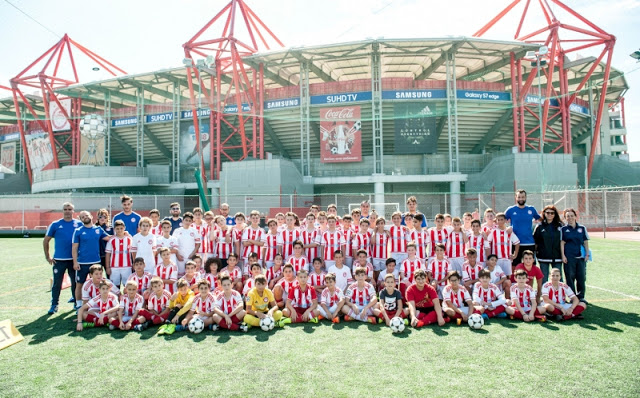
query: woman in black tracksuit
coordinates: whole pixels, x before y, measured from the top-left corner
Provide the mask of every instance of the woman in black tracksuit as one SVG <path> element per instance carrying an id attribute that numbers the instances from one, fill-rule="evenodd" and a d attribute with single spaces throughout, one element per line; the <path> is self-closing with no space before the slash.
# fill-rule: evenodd
<path id="1" fill-rule="evenodd" d="M 547 282 L 551 267 L 560 269 L 562 276 L 562 257 L 560 245 L 562 234 L 562 225 L 558 211 L 554 205 L 548 205 L 542 210 L 543 221 L 536 226 L 533 234 L 536 250 L 536 256 L 543 274 L 543 283 Z"/>

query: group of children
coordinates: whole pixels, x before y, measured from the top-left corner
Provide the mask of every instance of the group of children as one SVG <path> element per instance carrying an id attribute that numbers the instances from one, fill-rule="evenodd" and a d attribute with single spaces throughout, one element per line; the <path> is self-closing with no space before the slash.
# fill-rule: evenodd
<path id="1" fill-rule="evenodd" d="M 436 214 L 434 227 L 425 230 L 424 215 L 394 212 L 391 225 L 373 212 L 364 219 L 358 209 L 340 218 L 332 204 L 325 213 L 314 206 L 302 221 L 292 211 L 267 221 L 267 231 L 260 228 L 260 213 L 251 211 L 248 226 L 242 213 L 235 214 L 235 226 L 227 225 L 225 218 L 198 208 L 183 214 L 181 227 L 174 229 L 169 220 L 159 221 L 159 211 L 139 221 L 139 232 L 131 238 L 116 221 L 114 237 L 107 248 L 106 280 L 101 265 L 93 265 L 83 288 L 83 304 L 78 313 L 78 330 L 91 326 L 109 326 L 113 329 L 140 331 L 151 325 L 160 325 L 159 334 L 184 330 L 194 317 L 200 318 L 209 329 L 248 330 L 270 316 L 280 328 L 288 323 L 351 320 L 389 325 L 392 318 L 402 317 L 415 328 L 434 323 L 442 325 L 453 320 L 459 324 L 476 312 L 486 318 L 508 316 L 526 321 L 543 320 L 550 314 L 558 321 L 582 317 L 581 313 L 586 307 L 562 281 L 560 270 L 553 269 L 550 281 L 543 281 L 533 253 L 527 250 L 522 253 L 522 262 L 512 270 L 512 261 L 519 251 L 519 240 L 505 222 L 504 214 L 486 210 L 483 224 L 466 212 L 462 219 Z"/>

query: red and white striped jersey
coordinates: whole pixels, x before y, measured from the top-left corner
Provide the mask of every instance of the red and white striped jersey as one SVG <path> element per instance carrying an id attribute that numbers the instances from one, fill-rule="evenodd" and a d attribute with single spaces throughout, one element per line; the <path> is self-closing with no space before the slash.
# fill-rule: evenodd
<path id="1" fill-rule="evenodd" d="M 122 238 L 115 237 L 108 242 L 104 251 L 111 254 L 110 267 L 113 268 L 130 268 L 132 265 L 131 260 L 132 238 L 129 236 L 125 236 Z"/>
<path id="2" fill-rule="evenodd" d="M 162 235 L 156 237 L 156 249 L 159 249 L 163 247 L 167 248 L 171 250 L 178 249 L 178 242 L 176 238 L 172 236 L 166 238 Z M 173 252 L 171 255 L 171 262 L 176 263 L 178 262 L 176 256 Z M 157 257 L 157 262 L 159 263 L 162 261 L 160 253 Z"/>
<path id="3" fill-rule="evenodd" d="M 324 254 L 323 256 L 325 261 L 335 261 L 335 251 L 340 250 L 345 244 L 345 240 L 344 235 L 341 231 L 336 230 L 332 232 L 328 230 L 317 237 L 319 238 L 317 242 L 324 248 Z"/>
<path id="4" fill-rule="evenodd" d="M 149 310 L 153 310 L 159 313 L 163 311 L 168 307 L 171 295 L 167 290 L 164 290 L 159 298 L 154 292 L 148 297 L 147 307 Z"/>
<path id="5" fill-rule="evenodd" d="M 481 229 L 484 234 L 488 236 L 489 233 L 494 230 L 497 229 L 497 225 L 494 221 L 494 225 L 490 226 L 486 223 L 484 223 L 481 225 Z"/>
<path id="6" fill-rule="evenodd" d="M 355 221 L 355 219 L 350 227 L 350 229 L 356 234 L 360 232 L 359 223 L 359 221 Z"/>
<path id="7" fill-rule="evenodd" d="M 277 230 L 278 234 L 279 233 L 287 229 L 287 225 L 283 223 L 284 224 L 278 225 Z"/>
<path id="8" fill-rule="evenodd" d="M 344 237 L 345 251 L 345 257 L 354 257 L 355 253 L 355 252 L 352 246 L 352 242 L 353 236 L 357 234 L 356 233 L 353 228 L 353 225 L 351 228 L 344 230 L 346 229 L 341 229 L 341 231 Z"/>
<path id="9" fill-rule="evenodd" d="M 248 227 L 244 229 L 242 236 L 242 257 L 247 258 L 252 251 L 258 254 L 258 259 L 262 259 L 261 246 L 259 245 L 252 245 L 246 244 L 246 241 L 249 240 L 257 241 L 261 242 L 266 234 L 261 228 L 253 229 L 252 227 Z"/>
<path id="10" fill-rule="evenodd" d="M 211 291 L 215 290 L 218 285 L 217 275 L 215 275 L 211 273 L 206 273 L 203 278 L 207 280 L 210 284 L 210 289 Z"/>
<path id="11" fill-rule="evenodd" d="M 365 282 L 363 288 L 361 289 L 358 288 L 358 283 L 356 282 L 350 285 L 347 289 L 345 295 L 350 301 L 358 306 L 367 306 L 370 302 L 376 298 L 376 294 L 375 289 L 370 283 Z"/>
<path id="12" fill-rule="evenodd" d="M 255 281 L 253 277 L 246 280 L 243 287 L 242 294 L 244 296 L 252 289 L 255 287 Z"/>
<path id="13" fill-rule="evenodd" d="M 153 226 L 151 227 L 150 232 L 152 234 L 157 237 L 160 236 L 162 236 L 162 227 L 160 223 L 157 224 L 159 225 Z"/>
<path id="14" fill-rule="evenodd" d="M 465 232 L 451 232 L 448 237 L 446 244 L 446 249 L 445 253 L 448 258 L 463 258 L 464 256 L 465 243 L 464 242 Z"/>
<path id="15" fill-rule="evenodd" d="M 326 273 L 324 272 L 319 273 L 319 274 L 314 271 L 314 272 L 309 273 L 308 280 L 307 284 L 312 287 L 320 286 L 325 285 L 325 279 Z"/>
<path id="16" fill-rule="evenodd" d="M 234 266 L 233 270 L 229 270 L 228 267 L 224 267 L 222 271 L 228 273 L 232 281 L 237 279 L 241 279 L 242 277 L 242 270 L 239 266 Z"/>
<path id="17" fill-rule="evenodd" d="M 558 287 L 554 287 L 552 282 L 548 282 L 543 285 L 542 290 L 542 295 L 547 297 L 553 301 L 558 304 L 564 304 L 569 301 L 572 300 L 575 295 L 571 288 L 566 284 L 562 282 L 559 282 Z"/>
<path id="18" fill-rule="evenodd" d="M 284 278 L 279 281 L 278 280 L 277 286 L 280 286 L 283 290 L 284 291 L 283 298 L 287 298 L 288 296 L 289 291 L 290 291 L 296 286 L 298 286 L 298 282 L 295 278 L 290 281 L 288 281 Z"/>
<path id="19" fill-rule="evenodd" d="M 374 232 L 372 236 L 372 258 L 377 259 L 388 259 L 388 252 L 389 234 L 386 230 L 382 233 Z"/>
<path id="20" fill-rule="evenodd" d="M 495 229 L 490 232 L 487 239 L 491 246 L 491 253 L 496 255 L 500 259 L 509 259 L 512 253 L 514 243 L 515 244 L 521 243 L 514 233 L 509 234 L 506 230 Z"/>
<path id="21" fill-rule="evenodd" d="M 490 283 L 486 289 L 482 287 L 482 282 L 476 282 L 474 286 L 473 295 L 473 302 L 480 304 L 484 303 L 489 304 L 501 298 L 504 298 L 503 293 L 496 285 Z"/>
<path id="22" fill-rule="evenodd" d="M 154 276 L 157 276 L 164 280 L 172 280 L 177 281 L 178 270 L 175 264 L 171 263 L 168 267 L 163 264 L 160 264 L 155 267 Z M 171 294 L 175 293 L 176 289 L 176 282 L 172 283 L 165 283 L 164 288 Z"/>
<path id="23" fill-rule="evenodd" d="M 227 237 L 232 235 L 231 229 L 226 226 L 223 228 L 218 228 L 216 232 L 216 252 L 219 258 L 224 259 L 228 259 L 229 254 L 233 253 L 232 244 L 232 239 L 228 242 L 226 241 Z"/>
<path id="24" fill-rule="evenodd" d="M 330 292 L 329 288 L 325 288 L 322 292 L 320 302 L 324 304 L 330 308 L 335 305 L 344 298 L 343 292 L 339 288 L 335 288 L 333 292 Z"/>
<path id="25" fill-rule="evenodd" d="M 449 235 L 449 231 L 445 228 L 439 230 L 435 227 L 428 228 L 430 248 L 429 253 L 429 257 L 436 257 L 435 249 L 435 245 L 441 243 L 446 245 Z"/>
<path id="26" fill-rule="evenodd" d="M 472 299 L 466 288 L 460 286 L 457 291 L 454 291 L 451 285 L 447 285 L 442 291 L 443 301 L 449 300 L 455 307 L 460 308 L 461 306 L 465 306 L 467 301 Z"/>
<path id="27" fill-rule="evenodd" d="M 268 282 L 270 282 L 275 279 L 281 276 L 283 271 L 282 266 L 281 266 L 276 270 L 275 266 L 272 267 L 267 269 L 265 274 L 265 278 L 266 276 Z"/>
<path id="28" fill-rule="evenodd" d="M 302 308 L 309 308 L 313 304 L 313 300 L 317 300 L 317 295 L 314 289 L 307 285 L 303 292 L 300 285 L 295 285 L 292 289 L 288 291 L 288 300 L 293 307 Z"/>
<path id="29" fill-rule="evenodd" d="M 409 231 L 406 226 L 397 226 L 393 225 L 389 228 L 389 232 L 391 243 L 391 253 L 406 253 L 406 245 L 408 242 L 409 235 Z"/>
<path id="30" fill-rule="evenodd" d="M 215 306 L 221 309 L 227 315 L 231 313 L 238 305 L 242 305 L 243 303 L 242 297 L 240 293 L 234 290 L 232 290 L 229 298 L 227 298 L 223 291 L 216 299 Z"/>
<path id="31" fill-rule="evenodd" d="M 119 303 L 120 308 L 124 310 L 122 315 L 130 317 L 137 311 L 138 311 L 142 308 L 144 300 L 140 294 L 136 294 L 133 299 L 132 299 L 126 294 L 121 297 L 120 305 Z"/>
<path id="32" fill-rule="evenodd" d="M 103 313 L 108 310 L 115 307 L 119 307 L 119 302 L 117 296 L 109 291 L 106 301 L 102 300 L 99 294 L 88 301 L 88 305 L 90 309 L 98 312 Z"/>
<path id="33" fill-rule="evenodd" d="M 373 266 L 371 263 L 367 262 L 364 267 L 366 270 L 366 275 L 367 279 L 371 280 L 373 277 Z M 356 268 L 361 267 L 363 266 L 357 261 L 356 260 L 353 264 L 352 269 L 352 275 L 355 280 L 355 274 Z"/>
<path id="34" fill-rule="evenodd" d="M 282 246 L 282 254 L 286 262 L 293 254 L 293 244 L 296 240 L 300 240 L 301 235 L 300 230 L 296 229 L 290 230 L 285 228 L 278 235 L 277 242 L 278 246 Z"/>
<path id="35" fill-rule="evenodd" d="M 213 294 L 210 291 L 204 299 L 200 294 L 196 295 L 192 303 L 191 311 L 196 312 L 198 314 L 211 314 L 214 310 L 216 300 Z"/>
<path id="36" fill-rule="evenodd" d="M 201 244 L 197 252 L 197 253 L 202 254 L 207 254 L 211 253 L 211 246 L 209 236 L 210 226 L 204 222 L 199 225 L 194 223 L 193 225 L 200 235 L 201 239 Z"/>
<path id="37" fill-rule="evenodd" d="M 441 286 L 445 286 L 446 282 L 445 278 L 450 268 L 450 263 L 445 259 L 439 261 L 436 257 L 427 267 L 427 271 L 431 273 L 433 280 L 443 280 L 438 284 Z"/>
<path id="38" fill-rule="evenodd" d="M 407 258 L 402 262 L 401 268 L 404 278 L 402 279 L 410 281 L 408 282 L 413 284 L 414 280 L 414 273 L 419 269 L 425 269 L 424 263 L 420 258 L 416 258 L 412 260 Z"/>
<path id="39" fill-rule="evenodd" d="M 234 250 L 235 250 L 236 245 L 234 244 L 237 242 L 241 242 L 242 238 L 242 234 L 244 230 L 244 227 L 240 229 L 238 228 L 241 228 L 237 225 L 231 228 L 231 238 Z M 240 245 L 240 248 L 242 248 L 242 245 Z M 236 253 L 240 255 L 242 253 Z"/>
<path id="40" fill-rule="evenodd" d="M 138 288 L 137 289 L 139 294 L 143 294 L 146 290 L 150 288 L 150 281 L 152 277 L 151 273 L 145 272 L 144 272 L 142 276 L 137 275 L 135 272 L 129 276 L 127 281 L 133 281 L 137 284 Z"/>
<path id="41" fill-rule="evenodd" d="M 371 236 L 367 230 L 365 233 L 360 233 L 352 235 L 352 252 L 355 257 L 357 252 L 357 251 L 362 249 L 367 252 L 367 258 L 371 258 Z"/>
<path id="42" fill-rule="evenodd" d="M 528 285 L 526 285 L 522 291 L 517 284 L 513 284 L 510 289 L 510 297 L 512 301 L 517 300 L 519 301 L 521 307 L 526 308 L 531 308 L 534 301 L 536 297 L 536 292 L 533 288 Z M 511 305 L 515 307 L 515 304 Z"/>
<path id="43" fill-rule="evenodd" d="M 92 282 L 94 281 L 90 278 L 82 284 L 82 300 L 84 301 L 88 301 L 99 295 L 99 287 Z"/>
<path id="44" fill-rule="evenodd" d="M 269 262 L 273 261 L 277 252 L 277 240 L 278 236 L 270 233 L 265 233 L 262 237 L 262 242 L 264 242 L 263 249 L 264 247 L 264 261 L 269 261 Z"/>
<path id="45" fill-rule="evenodd" d="M 312 230 L 305 229 L 301 231 L 301 239 L 304 245 L 317 244 L 317 241 L 319 233 L 318 229 L 314 229 Z M 305 248 L 305 253 L 308 261 L 312 264 L 313 259 L 319 256 L 319 246 L 314 247 L 309 247 Z"/>
<path id="46" fill-rule="evenodd" d="M 482 234 L 476 236 L 472 234 L 468 236 L 467 248 L 474 248 L 477 253 L 477 261 L 481 263 L 485 263 L 487 254 L 486 253 L 486 249 L 489 248 L 489 244 Z"/>
<path id="47" fill-rule="evenodd" d="M 197 284 L 201 279 L 201 277 L 199 273 L 197 272 L 190 277 L 189 278 L 186 274 L 182 277 L 186 280 L 190 287 Z"/>
<path id="48" fill-rule="evenodd" d="M 308 273 L 309 269 L 309 265 L 306 256 L 302 256 L 298 258 L 294 257 L 296 256 L 291 256 L 287 261 L 287 263 L 291 264 L 293 266 L 294 274 L 296 276 L 298 272 L 303 269 L 307 271 Z"/>
<path id="49" fill-rule="evenodd" d="M 429 241 L 429 233 L 423 229 L 419 230 L 415 230 L 415 229 L 410 231 L 408 239 L 416 244 L 417 253 L 416 256 L 420 259 L 426 259 L 427 257 L 426 255 L 427 251 L 426 247 Z"/>
<path id="50" fill-rule="evenodd" d="M 479 272 L 483 269 L 484 269 L 482 265 L 480 263 L 476 262 L 475 266 L 471 266 L 471 264 L 467 261 L 465 261 L 462 266 L 463 270 L 463 281 L 474 280 L 479 278 Z"/>

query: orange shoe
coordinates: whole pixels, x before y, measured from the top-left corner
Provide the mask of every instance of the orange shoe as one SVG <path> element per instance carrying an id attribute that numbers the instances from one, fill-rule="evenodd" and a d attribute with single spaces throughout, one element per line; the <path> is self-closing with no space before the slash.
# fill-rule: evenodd
<path id="1" fill-rule="evenodd" d="M 354 319 L 350 317 L 351 316 L 345 315 L 344 318 L 345 321 L 351 321 Z"/>
<path id="2" fill-rule="evenodd" d="M 318 315 L 317 318 L 318 320 L 322 320 L 326 318 L 325 317 L 321 315 Z"/>
<path id="3" fill-rule="evenodd" d="M 377 321 L 376 317 L 371 316 L 369 317 L 368 318 L 369 323 L 371 323 L 375 325 L 376 323 L 377 325 Z"/>
<path id="4" fill-rule="evenodd" d="M 424 322 L 422 321 L 418 321 L 417 325 L 416 323 L 416 328 L 420 328 L 424 326 Z"/>
<path id="5" fill-rule="evenodd" d="M 334 317 L 336 318 L 333 318 L 332 322 L 335 324 L 339 324 L 340 322 L 340 318 L 338 317 Z"/>

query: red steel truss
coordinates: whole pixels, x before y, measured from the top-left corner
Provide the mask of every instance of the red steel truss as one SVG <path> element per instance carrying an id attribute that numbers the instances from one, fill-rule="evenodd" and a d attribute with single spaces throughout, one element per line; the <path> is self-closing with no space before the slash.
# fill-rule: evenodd
<path id="1" fill-rule="evenodd" d="M 606 58 L 606 62 L 596 115 L 595 133 L 592 139 L 588 165 L 588 178 L 590 179 L 595 155 L 599 144 L 599 130 L 602 119 L 610 73 L 613 50 L 616 40 L 614 36 L 606 32 L 558 0 L 515 0 L 477 32 L 473 36 L 481 37 L 520 3 L 525 3 L 513 39 L 547 46 L 549 50 L 546 61 L 547 65 L 539 69 L 546 81 L 541 93 L 530 93 L 544 98 L 541 127 L 537 126 L 529 130 L 525 129 L 525 114 L 529 114 L 539 121 L 537 106 L 530 106 L 525 103 L 525 97 L 529 94 L 537 75 L 537 66 L 532 67 L 527 77 L 522 68 L 522 61 L 535 61 L 535 59 L 517 59 L 511 54 L 512 94 L 513 98 L 514 146 L 518 146 L 521 152 L 528 148 L 544 152 L 546 146 L 547 152 L 554 153 L 560 150 L 569 155 L 572 151 L 570 106 L 587 83 L 602 60 Z M 569 92 L 569 80 L 564 68 L 565 56 L 573 52 L 602 46 L 600 54 L 592 64 L 573 92 Z M 522 32 L 523 25 L 530 11 L 533 2 L 533 7 L 539 6 L 547 24 L 529 33 Z M 570 24 L 559 22 L 549 4 L 552 3 L 578 20 L 576 24 Z M 550 105 L 549 98 L 557 98 L 559 106 L 555 107 Z M 556 118 L 560 118 L 561 129 L 552 127 Z M 545 145 L 541 148 L 538 130 L 541 130 L 542 140 Z"/>
<path id="2" fill-rule="evenodd" d="M 26 128 L 21 117 L 20 106 L 21 102 L 32 116 L 39 127 L 48 134 L 53 154 L 53 160 L 50 167 L 60 168 L 59 153 L 65 153 L 69 159 L 67 163 L 76 164 L 80 161 L 80 138 L 79 123 L 81 112 L 81 98 L 71 98 L 71 112 L 67 113 L 56 93 L 55 89 L 79 83 L 78 73 L 74 56 L 74 49 L 90 59 L 113 76 L 118 72 L 124 75 L 126 72 L 111 63 L 94 52 L 84 47 L 65 34 L 59 41 L 12 79 L 10 80 L 23 154 L 30 181 L 33 182 L 25 136 Z M 68 120 L 71 127 L 71 131 L 54 132 L 51 121 L 50 104 L 56 102 L 64 117 Z M 35 89 L 40 91 L 43 99 L 44 118 L 39 116 L 26 98 L 24 90 Z M 72 69 L 72 76 L 62 76 L 61 64 L 65 54 Z M 71 150 L 67 149 L 70 143 Z"/>
<path id="3" fill-rule="evenodd" d="M 230 161 L 239 161 L 251 156 L 264 159 L 264 128 L 261 120 L 263 113 L 263 89 L 264 74 L 262 68 L 254 69 L 243 62 L 242 57 L 251 55 L 261 50 L 270 50 L 269 42 L 282 48 L 284 45 L 247 5 L 243 0 L 232 0 L 187 42 L 183 46 L 186 58 L 191 59 L 191 66 L 187 67 L 188 83 L 198 152 L 201 151 L 200 127 L 197 112 L 198 102 L 194 86 L 194 74 L 210 112 L 210 133 L 211 140 L 210 151 L 211 157 L 209 175 L 210 179 L 219 179 L 221 168 L 222 156 Z M 206 58 L 211 56 L 216 65 L 211 65 L 211 69 L 215 69 L 215 76 L 210 76 L 208 88 L 200 70 L 196 67 L 194 57 Z M 204 169 L 204 161 L 200 158 L 200 168 L 203 181 L 207 181 Z M 228 84 L 227 92 L 222 92 L 222 83 Z M 210 32 L 221 27 L 221 33 Z"/>

